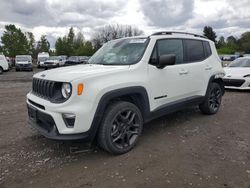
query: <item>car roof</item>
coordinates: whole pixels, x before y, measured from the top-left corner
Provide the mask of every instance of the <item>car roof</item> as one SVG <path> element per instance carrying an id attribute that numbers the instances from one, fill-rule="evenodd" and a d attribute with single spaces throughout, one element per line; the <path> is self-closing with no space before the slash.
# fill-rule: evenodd
<path id="1" fill-rule="evenodd" d="M 139 36 L 126 37 L 118 39 L 113 40 L 111 41 L 126 39 L 131 39 L 148 38 L 162 39 L 167 38 L 175 38 L 190 39 L 201 40 L 209 42 L 213 42 L 206 37 L 205 36 L 194 33 L 187 32 L 175 31 L 161 31 L 152 34 L 148 36 L 143 35 Z"/>

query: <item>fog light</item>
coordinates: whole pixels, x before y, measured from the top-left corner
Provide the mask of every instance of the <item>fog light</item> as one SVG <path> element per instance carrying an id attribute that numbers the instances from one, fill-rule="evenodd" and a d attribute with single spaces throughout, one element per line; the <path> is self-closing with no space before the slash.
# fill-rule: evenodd
<path id="1" fill-rule="evenodd" d="M 74 127 L 75 119 L 76 115 L 75 117 L 75 114 L 66 113 L 68 114 L 63 114 L 62 116 L 67 127 L 70 128 Z"/>

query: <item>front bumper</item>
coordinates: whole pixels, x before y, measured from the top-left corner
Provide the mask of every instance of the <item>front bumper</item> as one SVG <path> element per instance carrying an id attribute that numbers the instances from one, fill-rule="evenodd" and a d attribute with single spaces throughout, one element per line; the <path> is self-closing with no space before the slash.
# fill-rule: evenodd
<path id="1" fill-rule="evenodd" d="M 78 98 L 73 96 L 71 99 L 63 103 L 56 104 L 49 101 L 45 99 L 38 97 L 31 92 L 27 94 L 27 101 L 28 109 L 31 108 L 36 112 L 34 113 L 39 115 L 35 117 L 35 121 L 32 121 L 32 117 L 29 116 L 31 121 L 29 121 L 30 125 L 35 128 L 45 136 L 52 139 L 63 140 L 71 140 L 78 139 L 91 140 L 95 135 L 94 122 L 95 109 L 93 109 L 93 104 L 88 100 L 82 100 L 82 103 L 79 103 Z M 73 127 L 68 126 L 67 122 L 65 122 L 65 118 L 64 114 L 75 114 L 75 119 Z"/>
<path id="2" fill-rule="evenodd" d="M 92 135 L 91 131 L 88 131 L 84 133 L 72 134 L 60 134 L 58 130 L 54 120 L 51 115 L 45 113 L 35 108 L 27 103 L 28 112 L 29 120 L 28 122 L 30 126 L 34 128 L 39 131 L 42 135 L 50 139 L 59 140 L 77 140 L 92 141 Z"/>
<path id="3" fill-rule="evenodd" d="M 245 90 L 250 90 L 250 79 L 234 78 L 223 78 L 223 83 L 224 81 L 225 87 L 226 89 L 230 89 Z"/>
<path id="4" fill-rule="evenodd" d="M 23 70 L 31 70 L 32 68 L 32 64 L 17 64 L 15 65 L 16 69 Z"/>

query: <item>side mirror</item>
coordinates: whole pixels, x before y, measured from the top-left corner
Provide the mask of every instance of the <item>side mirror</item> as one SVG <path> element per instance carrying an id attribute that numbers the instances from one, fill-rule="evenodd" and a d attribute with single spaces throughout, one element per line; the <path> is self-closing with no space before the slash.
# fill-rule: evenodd
<path id="1" fill-rule="evenodd" d="M 167 66 L 172 65 L 174 65 L 176 62 L 176 55 L 174 54 L 169 54 L 167 55 L 163 55 L 159 56 L 159 61 L 157 67 L 157 68 L 162 69 Z"/>

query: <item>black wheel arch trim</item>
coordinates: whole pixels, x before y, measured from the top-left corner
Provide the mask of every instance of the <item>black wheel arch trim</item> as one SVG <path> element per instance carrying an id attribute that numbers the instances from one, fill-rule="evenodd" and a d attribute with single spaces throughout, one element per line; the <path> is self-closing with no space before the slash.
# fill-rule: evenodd
<path id="1" fill-rule="evenodd" d="M 216 78 L 217 74 L 215 74 L 211 76 L 208 83 L 206 92 L 206 96 L 207 96 L 208 88 L 211 83 L 214 82 L 218 83 L 221 87 L 223 96 L 225 92 L 223 79 L 220 77 Z"/>
<path id="2" fill-rule="evenodd" d="M 92 123 L 90 128 L 88 132 L 89 132 L 89 136 L 92 141 L 95 139 L 96 135 L 97 132 L 103 117 L 105 110 L 109 104 L 113 100 L 120 97 L 129 96 L 133 96 L 137 95 L 141 97 L 139 99 L 140 101 L 140 106 L 138 106 L 142 113 L 143 119 L 144 119 L 149 116 L 150 112 L 150 107 L 148 95 L 147 91 L 144 87 L 140 86 L 131 86 L 133 87 L 129 87 L 113 90 L 112 90 L 104 94 L 101 98 L 98 104 Z"/>

